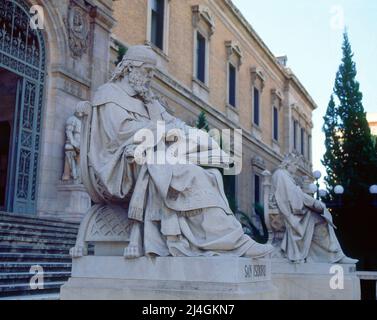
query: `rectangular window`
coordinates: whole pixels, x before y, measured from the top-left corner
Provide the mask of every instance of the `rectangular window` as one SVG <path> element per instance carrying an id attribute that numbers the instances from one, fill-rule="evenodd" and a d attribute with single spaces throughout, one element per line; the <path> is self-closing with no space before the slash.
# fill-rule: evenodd
<path id="1" fill-rule="evenodd" d="M 305 155 L 305 132 L 304 128 L 301 128 L 301 137 L 300 141 L 301 143 L 300 148 L 301 146 L 301 154 L 304 155 Z"/>
<path id="2" fill-rule="evenodd" d="M 253 118 L 254 124 L 258 125 L 259 127 L 260 123 L 260 94 L 258 89 L 254 87 L 253 94 Z"/>
<path id="3" fill-rule="evenodd" d="M 151 42 L 155 45 L 162 50 L 163 50 L 164 33 L 164 4 L 165 0 L 151 0 Z"/>
<path id="4" fill-rule="evenodd" d="M 229 85 L 228 102 L 231 106 L 236 107 L 236 69 L 233 65 L 229 63 L 229 80 L 228 78 Z"/>
<path id="5" fill-rule="evenodd" d="M 278 141 L 279 137 L 279 120 L 278 109 L 275 107 L 273 107 L 273 136 L 274 140 Z"/>
<path id="6" fill-rule="evenodd" d="M 197 63 L 196 78 L 205 84 L 206 80 L 206 40 L 198 31 L 197 33 L 197 55 L 196 59 Z"/>
<path id="7" fill-rule="evenodd" d="M 258 175 L 254 175 L 254 202 L 255 204 L 259 203 L 260 205 L 261 201 L 261 191 L 260 176 Z"/>
<path id="8" fill-rule="evenodd" d="M 229 203 L 229 206 L 234 213 L 237 209 L 236 189 L 236 176 L 234 175 L 224 175 L 223 177 L 224 187 L 224 191 Z"/>
<path id="9" fill-rule="evenodd" d="M 293 125 L 293 138 L 294 150 L 298 150 L 297 138 L 298 136 L 298 122 L 294 120 Z"/>

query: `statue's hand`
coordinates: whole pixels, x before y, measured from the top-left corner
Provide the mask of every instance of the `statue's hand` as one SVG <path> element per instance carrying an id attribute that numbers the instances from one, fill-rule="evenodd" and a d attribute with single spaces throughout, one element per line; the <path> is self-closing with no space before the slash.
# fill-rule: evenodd
<path id="1" fill-rule="evenodd" d="M 167 142 L 175 142 L 185 138 L 185 136 L 184 132 L 180 129 L 176 128 L 172 128 L 172 129 L 167 128 L 167 130 L 166 137 L 165 137 Z"/>
<path id="2" fill-rule="evenodd" d="M 87 255 L 87 249 L 83 246 L 76 246 L 70 249 L 70 256 L 74 259 L 80 258 L 86 255 Z"/>
<path id="3" fill-rule="evenodd" d="M 66 143 L 65 146 L 65 151 L 73 151 L 74 150 L 74 146 L 70 143 Z"/>
<path id="4" fill-rule="evenodd" d="M 128 163 L 133 163 L 135 160 L 135 153 L 137 146 L 138 145 L 130 145 L 125 148 L 125 156 Z"/>
<path id="5" fill-rule="evenodd" d="M 323 212 L 325 211 L 326 207 L 326 205 L 322 202 L 318 200 L 316 200 L 314 204 L 315 209 L 322 213 Z"/>
<path id="6" fill-rule="evenodd" d="M 75 149 L 80 150 L 80 142 L 74 141 L 73 140 L 72 144 Z"/>

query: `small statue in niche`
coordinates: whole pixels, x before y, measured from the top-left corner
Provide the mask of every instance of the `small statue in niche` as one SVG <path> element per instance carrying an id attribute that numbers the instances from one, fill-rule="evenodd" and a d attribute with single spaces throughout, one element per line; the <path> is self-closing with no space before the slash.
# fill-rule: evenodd
<path id="1" fill-rule="evenodd" d="M 77 108 L 74 115 L 68 118 L 65 128 L 66 137 L 65 150 L 65 158 L 64 171 L 62 179 L 64 181 L 73 181 L 76 183 L 81 183 L 80 164 L 80 146 L 81 124 L 82 112 Z"/>
<path id="2" fill-rule="evenodd" d="M 73 21 L 73 31 L 77 34 L 82 34 L 84 27 L 83 19 L 81 15 L 78 13 L 77 12 L 74 16 Z"/>

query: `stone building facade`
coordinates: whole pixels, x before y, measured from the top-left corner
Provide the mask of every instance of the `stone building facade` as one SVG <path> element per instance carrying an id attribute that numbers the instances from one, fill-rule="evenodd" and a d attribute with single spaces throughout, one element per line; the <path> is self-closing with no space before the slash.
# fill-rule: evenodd
<path id="1" fill-rule="evenodd" d="M 181 1 L 173 0 L 149 1 L 126 0 L 114 2 L 114 13 L 117 23 L 113 31 L 113 41 L 126 47 L 137 44 L 150 44 L 155 50 L 159 58 L 159 68 L 154 90 L 167 98 L 167 103 L 172 113 L 189 123 L 194 123 L 202 110 L 207 114 L 211 128 L 241 128 L 243 132 L 243 158 L 242 173 L 235 177 L 235 195 L 237 207 L 242 211 L 250 213 L 254 202 L 262 199 L 262 171 L 267 170 L 274 170 L 280 162 L 284 154 L 295 151 L 303 154 L 305 159 L 301 174 L 311 176 L 311 151 L 312 113 L 316 108 L 316 104 L 291 70 L 286 67 L 286 57 L 275 57 L 230 0 L 193 0 Z M 161 8 L 163 22 L 160 31 L 163 40 L 158 43 L 153 35 L 153 14 Z M 235 67 L 235 97 L 231 104 L 229 97 L 230 76 L 229 64 Z M 200 44 L 205 38 L 202 51 L 204 68 L 202 73 L 198 72 Z M 255 95 L 259 96 L 257 103 Z M 259 109 L 254 105 L 259 103 Z"/>
<path id="2" fill-rule="evenodd" d="M 91 201 L 80 185 L 63 184 L 61 180 L 64 161 L 65 125 L 67 118 L 73 114 L 77 101 L 90 99 L 95 89 L 107 80 L 109 71 L 109 46 L 112 28 L 115 22 L 112 9 L 112 1 L 48 0 L 35 1 L 19 0 L 5 0 L 0 2 L 0 85 L 2 96 L 0 118 L 1 130 L 5 133 L 2 137 L 1 159 L 2 161 L 1 210 L 4 211 L 70 219 L 80 219 L 78 212 L 86 210 Z"/>
<path id="3" fill-rule="evenodd" d="M 275 57 L 230 0 L 3 0 L 0 5 L 0 89 L 2 100 L 0 106 L 1 154 L 0 161 L 1 179 L 0 210 L 73 220 L 79 220 L 91 202 L 81 184 L 62 180 L 64 163 L 65 125 L 68 118 L 74 113 L 77 102 L 91 99 L 95 90 L 109 78 L 120 47 L 148 43 L 156 50 L 159 62 L 153 89 L 157 95 L 163 96 L 170 112 L 190 124 L 195 122 L 200 112 L 205 111 L 211 128 L 235 128 L 243 130 L 243 172 L 229 181 L 238 209 L 251 213 L 253 203 L 262 200 L 262 171 L 275 169 L 284 154 L 296 150 L 304 155 L 305 162 L 301 170 L 302 175 L 311 175 L 311 149 L 312 113 L 316 106 L 309 94 L 286 64 L 285 57 Z"/>

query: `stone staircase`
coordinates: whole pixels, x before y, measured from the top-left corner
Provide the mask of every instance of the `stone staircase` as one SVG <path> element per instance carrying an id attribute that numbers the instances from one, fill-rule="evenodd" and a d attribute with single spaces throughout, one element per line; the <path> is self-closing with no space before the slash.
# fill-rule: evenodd
<path id="1" fill-rule="evenodd" d="M 69 255 L 69 249 L 74 246 L 79 225 L 75 223 L 64 222 L 60 220 L 46 219 L 42 219 L 24 215 L 4 213 L 0 213 L 0 299 L 15 299 L 19 300 L 28 299 L 58 299 L 60 288 L 69 277 L 71 270 L 71 259 Z M 32 277 L 39 273 L 34 270 L 43 271 L 43 289 L 37 289 L 33 290 L 30 284 Z"/>

